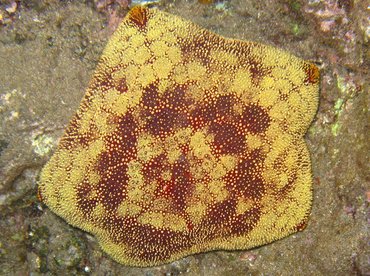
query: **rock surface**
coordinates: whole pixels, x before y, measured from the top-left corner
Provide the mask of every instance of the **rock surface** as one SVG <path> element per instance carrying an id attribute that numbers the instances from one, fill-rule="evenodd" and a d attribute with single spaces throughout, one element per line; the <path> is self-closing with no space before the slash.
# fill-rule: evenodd
<path id="1" fill-rule="evenodd" d="M 2 124 L 0 136 L 0 274 L 19 274 L 48 275 L 66 273 L 81 275 L 164 275 L 292 275 L 362 275 L 370 273 L 368 241 L 369 237 L 369 171 L 367 133 L 368 110 L 369 103 L 367 74 L 369 70 L 369 22 L 366 16 L 366 1 L 335 1 L 293 1 L 281 3 L 273 1 L 238 1 L 201 4 L 196 1 L 160 2 L 159 8 L 178 15 L 225 36 L 258 41 L 284 49 L 298 56 L 321 64 L 321 86 L 319 111 L 306 137 L 312 157 L 314 180 L 314 199 L 312 213 L 307 227 L 304 231 L 269 245 L 247 251 L 219 251 L 191 256 L 164 266 L 142 269 L 125 267 L 115 262 L 100 250 L 96 241 L 89 235 L 72 227 L 53 214 L 36 199 L 36 184 L 40 170 L 52 154 L 65 126 L 77 107 L 111 31 L 108 24 L 110 14 L 97 9 L 94 1 L 68 1 L 45 0 L 41 1 L 18 1 L 15 7 L 12 0 L 0 3 L 0 116 Z"/>

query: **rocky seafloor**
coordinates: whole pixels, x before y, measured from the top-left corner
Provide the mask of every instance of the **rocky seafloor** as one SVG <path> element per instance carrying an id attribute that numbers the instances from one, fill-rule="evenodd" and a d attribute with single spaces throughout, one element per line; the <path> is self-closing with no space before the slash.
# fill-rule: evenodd
<path id="1" fill-rule="evenodd" d="M 128 1 L 65 1 L 49 0 L 13 1 L 0 1 L 0 249 L 0 275 L 220 275 L 370 275 L 369 222 L 369 203 L 370 199 L 368 126 L 369 118 L 369 64 L 370 15 L 366 1 L 339 0 L 335 1 L 274 1 L 270 0 L 256 1 L 153 1 L 151 5 L 188 19 L 223 36 L 258 41 L 281 48 L 320 65 L 321 78 L 320 105 L 317 115 L 306 136 L 313 164 L 314 196 L 312 212 L 307 228 L 303 231 L 268 245 L 250 250 L 229 252 L 217 251 L 193 255 L 163 266 L 148 268 L 135 268 L 122 266 L 114 261 L 100 249 L 95 239 L 88 234 L 71 226 L 47 209 L 37 198 L 37 181 L 41 169 L 53 153 L 67 123 L 76 110 L 106 42 L 122 17 L 126 14 Z"/>

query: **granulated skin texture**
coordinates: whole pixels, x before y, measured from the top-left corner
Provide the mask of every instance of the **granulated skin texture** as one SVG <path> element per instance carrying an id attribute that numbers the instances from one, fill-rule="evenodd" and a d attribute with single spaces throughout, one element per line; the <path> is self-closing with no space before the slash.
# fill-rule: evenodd
<path id="1" fill-rule="evenodd" d="M 304 228 L 310 212 L 312 197 L 312 182 L 310 158 L 303 137 L 317 110 L 319 73 L 316 66 L 278 49 L 257 43 L 223 38 L 178 17 L 153 9 L 135 7 L 128 14 L 110 40 L 77 112 L 70 122 L 55 153 L 42 171 L 39 186 L 40 199 L 54 212 L 71 224 L 95 235 L 104 251 L 122 264 L 134 266 L 152 266 L 170 262 L 194 253 L 222 249 L 229 250 L 250 248 L 274 241 Z"/>

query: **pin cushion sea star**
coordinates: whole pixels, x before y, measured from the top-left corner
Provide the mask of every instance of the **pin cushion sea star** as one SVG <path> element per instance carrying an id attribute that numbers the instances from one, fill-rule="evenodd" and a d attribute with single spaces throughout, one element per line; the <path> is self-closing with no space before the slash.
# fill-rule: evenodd
<path id="1" fill-rule="evenodd" d="M 95 235 L 104 250 L 120 263 L 136 266 L 150 266 L 169 262 L 193 253 L 222 249 L 245 249 L 271 242 L 304 228 L 310 212 L 312 197 L 311 161 L 303 137 L 317 110 L 319 73 L 316 66 L 281 50 L 257 43 L 224 38 L 176 16 L 154 9 L 135 7 L 127 15 L 108 43 L 78 111 L 69 124 L 55 153 L 42 171 L 39 186 L 39 194 L 45 204 L 69 223 Z"/>

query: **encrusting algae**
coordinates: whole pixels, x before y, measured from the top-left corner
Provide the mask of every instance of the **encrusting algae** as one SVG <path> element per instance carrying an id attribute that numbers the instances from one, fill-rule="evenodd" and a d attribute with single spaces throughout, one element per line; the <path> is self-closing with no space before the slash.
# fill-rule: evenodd
<path id="1" fill-rule="evenodd" d="M 71 224 L 95 235 L 103 249 L 120 263 L 133 266 L 152 266 L 170 262 L 193 253 L 222 249 L 226 250 L 247 249 L 274 241 L 304 228 L 310 212 L 312 197 L 312 182 L 310 158 L 303 137 L 317 110 L 319 73 L 316 66 L 281 50 L 257 43 L 224 38 L 176 16 L 154 9 L 135 7 L 130 11 L 108 43 L 78 111 L 69 124 L 55 153 L 42 171 L 39 186 L 40 199 L 54 212 Z"/>

